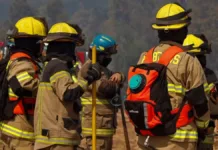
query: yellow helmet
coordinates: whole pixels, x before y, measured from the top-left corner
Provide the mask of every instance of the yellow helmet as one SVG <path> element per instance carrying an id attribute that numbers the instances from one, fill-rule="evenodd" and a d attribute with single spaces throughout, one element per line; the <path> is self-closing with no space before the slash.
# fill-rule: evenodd
<path id="1" fill-rule="evenodd" d="M 195 34 L 188 34 L 186 38 L 183 43 L 183 46 L 185 46 L 189 53 L 193 53 L 197 55 L 203 54 L 207 54 L 211 52 L 212 51 L 211 48 L 211 44 L 209 44 L 207 39 L 206 38 L 203 34 L 199 35 Z"/>
<path id="2" fill-rule="evenodd" d="M 70 42 L 75 42 L 77 46 L 82 46 L 84 44 L 84 40 L 82 36 L 82 32 L 81 28 L 77 25 L 73 24 L 69 24 L 64 22 L 60 22 L 53 25 L 49 31 L 48 35 L 47 36 L 43 41 L 44 42 L 60 41 L 65 42 L 69 41 Z"/>
<path id="3" fill-rule="evenodd" d="M 158 30 L 173 30 L 180 29 L 184 27 L 189 25 L 191 23 L 191 19 L 188 15 L 191 11 L 191 9 L 187 10 L 177 3 L 170 3 L 165 5 L 159 9 L 156 15 L 156 22 L 152 24 L 152 28 Z"/>
<path id="4" fill-rule="evenodd" d="M 47 23 L 44 18 L 34 17 L 25 17 L 21 19 L 16 22 L 14 30 L 10 30 L 8 31 L 8 35 L 14 38 L 25 37 L 45 37 L 47 34 L 48 28 Z"/>

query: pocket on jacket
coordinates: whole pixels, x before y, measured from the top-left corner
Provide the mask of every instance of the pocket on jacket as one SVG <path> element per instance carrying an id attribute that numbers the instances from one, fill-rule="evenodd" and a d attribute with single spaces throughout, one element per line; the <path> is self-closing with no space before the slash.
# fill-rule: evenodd
<path id="1" fill-rule="evenodd" d="M 109 129 L 114 128 L 114 122 L 115 118 L 114 120 L 115 115 L 112 113 L 97 113 L 97 128 Z"/>

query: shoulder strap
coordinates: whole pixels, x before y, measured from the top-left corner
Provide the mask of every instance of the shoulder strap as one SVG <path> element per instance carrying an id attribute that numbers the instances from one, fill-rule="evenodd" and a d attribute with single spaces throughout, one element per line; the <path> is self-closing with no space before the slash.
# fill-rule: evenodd
<path id="1" fill-rule="evenodd" d="M 31 59 L 31 57 L 29 55 L 22 52 L 18 52 L 16 53 L 15 53 L 10 56 L 10 60 L 12 60 L 20 58 L 27 58 Z"/>
<path id="2" fill-rule="evenodd" d="M 37 70 L 42 68 L 27 54 L 22 52 L 18 52 L 16 53 L 15 53 L 10 56 L 10 60 L 16 60 L 14 59 L 18 60 L 27 59 L 31 61 L 33 63 L 35 71 L 39 71 Z"/>
<path id="3" fill-rule="evenodd" d="M 145 58 L 143 62 L 146 63 L 152 63 L 153 61 L 153 54 L 155 47 L 151 48 L 146 54 L 146 56 L 144 56 Z"/>
<path id="4" fill-rule="evenodd" d="M 174 56 L 181 52 L 183 52 L 183 49 L 179 48 L 181 47 L 176 46 L 172 46 L 166 50 L 165 51 L 161 56 L 158 63 L 162 64 L 166 66 L 167 66 L 173 58 Z"/>

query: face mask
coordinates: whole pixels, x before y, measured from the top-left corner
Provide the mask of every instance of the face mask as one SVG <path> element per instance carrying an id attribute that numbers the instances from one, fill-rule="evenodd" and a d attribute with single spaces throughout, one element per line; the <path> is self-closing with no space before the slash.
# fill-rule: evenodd
<path id="1" fill-rule="evenodd" d="M 197 57 L 203 69 L 204 68 L 206 67 L 206 56 L 204 55 L 197 55 Z"/>
<path id="2" fill-rule="evenodd" d="M 67 66 L 69 69 L 73 68 L 73 62 L 71 61 L 67 61 Z"/>
<path id="3" fill-rule="evenodd" d="M 100 65 L 105 66 L 103 67 L 107 67 L 109 65 L 112 60 L 112 58 L 110 58 L 104 57 L 100 62 L 99 60 Z"/>

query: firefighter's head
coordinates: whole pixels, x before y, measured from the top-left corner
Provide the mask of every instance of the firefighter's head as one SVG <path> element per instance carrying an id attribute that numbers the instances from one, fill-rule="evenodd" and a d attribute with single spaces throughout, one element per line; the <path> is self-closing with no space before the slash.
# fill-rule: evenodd
<path id="1" fill-rule="evenodd" d="M 165 5 L 159 9 L 156 15 L 156 21 L 152 26 L 153 29 L 158 30 L 158 36 L 161 42 L 162 41 L 173 41 L 182 44 L 184 40 L 188 33 L 188 26 L 190 25 L 191 21 L 191 17 L 188 16 L 188 15 L 191 11 L 192 10 L 187 10 L 177 3 L 170 3 Z"/>
<path id="2" fill-rule="evenodd" d="M 13 29 L 8 31 L 7 35 L 14 39 L 14 42 L 16 49 L 13 50 L 17 50 L 22 49 L 22 50 L 27 52 L 36 57 L 37 57 L 40 55 L 41 45 L 38 41 L 43 39 L 47 34 L 48 28 L 47 24 L 44 18 L 36 17 L 25 17 L 17 21 Z"/>
<path id="3" fill-rule="evenodd" d="M 49 31 L 49 32 L 46 38 L 42 39 L 44 43 L 48 43 L 47 47 L 46 54 L 47 59 L 52 59 L 50 58 L 55 57 L 64 60 L 68 62 L 72 62 L 74 60 L 75 56 L 75 50 L 76 46 L 82 46 L 84 43 L 84 39 L 82 35 L 82 31 L 80 27 L 78 25 L 66 23 L 65 22 L 61 22 L 53 25 Z"/>
<path id="4" fill-rule="evenodd" d="M 110 63 L 112 60 L 111 55 L 116 54 L 117 52 L 117 46 L 116 42 L 113 38 L 109 36 L 104 34 L 99 34 L 101 35 L 97 35 L 93 40 L 89 48 L 89 58 L 92 59 L 92 49 L 95 45 L 97 52 L 97 62 L 101 65 L 107 67 Z"/>
<path id="5" fill-rule="evenodd" d="M 207 67 L 206 66 L 206 55 L 204 54 L 210 54 L 212 52 L 211 45 L 208 41 L 204 34 L 189 34 L 184 41 L 183 46 L 185 46 L 189 53 L 196 55 L 196 56 L 199 60 L 203 68 Z"/>

